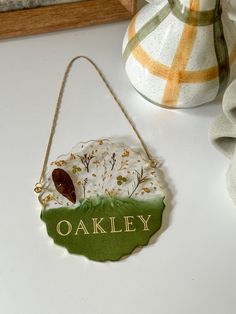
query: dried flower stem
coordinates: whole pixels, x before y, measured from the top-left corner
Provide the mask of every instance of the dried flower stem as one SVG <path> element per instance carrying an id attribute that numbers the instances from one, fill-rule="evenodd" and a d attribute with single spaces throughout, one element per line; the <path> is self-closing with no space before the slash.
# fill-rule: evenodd
<path id="1" fill-rule="evenodd" d="M 116 157 L 115 159 L 116 155 L 114 152 L 111 157 L 110 163 L 111 165 L 111 172 L 113 170 L 116 163 Z"/>
<path id="2" fill-rule="evenodd" d="M 136 177 L 137 181 L 132 192 L 129 196 L 130 199 L 136 191 L 140 185 L 141 184 L 145 182 L 149 179 L 147 176 L 144 176 L 144 172 L 142 167 L 140 173 L 136 170 L 135 169 L 136 173 Z"/>
<path id="3" fill-rule="evenodd" d="M 83 190 L 83 194 L 85 200 L 86 194 L 86 186 L 88 182 L 88 180 L 86 177 L 83 182 L 81 183 Z"/>
<path id="4" fill-rule="evenodd" d="M 84 156 L 79 156 L 80 159 L 82 163 L 85 167 L 87 171 L 88 173 L 89 171 L 89 165 L 91 161 L 94 157 L 94 155 L 86 154 L 82 155 Z"/>

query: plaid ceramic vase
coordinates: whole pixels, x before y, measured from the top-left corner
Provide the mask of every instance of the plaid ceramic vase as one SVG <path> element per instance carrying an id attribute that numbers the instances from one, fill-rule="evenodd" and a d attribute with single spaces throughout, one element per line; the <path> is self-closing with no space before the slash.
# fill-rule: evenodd
<path id="1" fill-rule="evenodd" d="M 197 106 L 214 100 L 218 94 L 226 88 L 231 79 L 235 78 L 236 44 L 236 29 L 234 23 L 230 20 L 225 0 L 152 0 L 134 17 L 129 26 L 124 39 L 123 48 L 123 57 L 127 74 L 131 83 L 140 94 L 153 103 L 172 108 L 185 108 Z"/>

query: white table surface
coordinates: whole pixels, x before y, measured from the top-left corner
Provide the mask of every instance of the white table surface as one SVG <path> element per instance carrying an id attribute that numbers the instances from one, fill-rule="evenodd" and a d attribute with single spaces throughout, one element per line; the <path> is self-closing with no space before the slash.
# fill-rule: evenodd
<path id="1" fill-rule="evenodd" d="M 221 111 L 220 102 L 189 110 L 165 110 L 150 104 L 139 96 L 130 85 L 125 74 L 121 58 L 121 45 L 127 22 L 24 38 L 0 41 L 0 138 L 1 148 L 0 181 L 1 213 L 0 222 L 0 314 L 62 314 L 66 313 L 97 314 L 236 314 L 236 211 L 226 191 L 225 174 L 229 161 L 214 149 L 208 140 L 208 129 L 213 120 Z M 68 255 L 64 249 L 52 244 L 40 219 L 40 208 L 33 190 L 34 184 L 38 179 L 58 90 L 67 62 L 79 53 L 89 56 L 101 67 L 153 152 L 163 161 L 163 169 L 172 197 L 168 200 L 161 232 L 152 239 L 152 244 L 126 259 L 115 263 L 98 263 L 89 261 L 84 257 Z M 69 79 L 51 158 L 66 152 L 79 141 L 114 136 L 134 136 L 129 126 L 89 65 L 83 61 L 75 66 Z"/>

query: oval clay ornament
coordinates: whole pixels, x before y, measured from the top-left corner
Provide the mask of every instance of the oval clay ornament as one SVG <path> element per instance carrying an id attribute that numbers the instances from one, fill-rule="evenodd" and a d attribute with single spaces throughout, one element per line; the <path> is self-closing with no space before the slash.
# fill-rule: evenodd
<path id="1" fill-rule="evenodd" d="M 41 218 L 46 224 L 48 235 L 53 239 L 55 243 L 67 249 L 69 253 L 83 255 L 92 260 L 101 261 L 116 261 L 132 253 L 135 248 L 147 245 L 151 236 L 160 229 L 164 207 L 164 192 L 161 186 L 159 168 L 153 166 L 140 151 L 135 151 L 126 145 L 118 143 L 113 143 L 108 140 L 100 140 L 78 144 L 69 154 L 60 157 L 52 163 L 48 173 L 39 199 L 43 207 Z"/>

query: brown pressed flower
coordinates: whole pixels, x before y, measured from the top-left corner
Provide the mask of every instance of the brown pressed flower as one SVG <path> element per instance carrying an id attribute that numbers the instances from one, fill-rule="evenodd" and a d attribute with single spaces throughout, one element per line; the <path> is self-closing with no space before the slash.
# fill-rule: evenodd
<path id="1" fill-rule="evenodd" d="M 68 173 L 64 170 L 59 168 L 57 168 L 53 170 L 52 174 L 52 178 L 56 189 L 59 193 L 65 197 L 70 201 L 75 204 L 76 202 L 76 197 L 75 188 L 72 180 Z"/>

